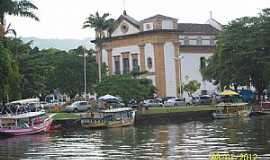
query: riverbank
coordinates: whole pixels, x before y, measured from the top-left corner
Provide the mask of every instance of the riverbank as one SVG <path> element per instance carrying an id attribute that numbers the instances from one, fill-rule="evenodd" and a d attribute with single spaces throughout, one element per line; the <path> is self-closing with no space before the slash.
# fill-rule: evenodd
<path id="1" fill-rule="evenodd" d="M 216 107 L 207 105 L 208 106 L 196 106 L 166 107 L 167 108 L 155 107 L 149 108 L 148 110 L 138 111 L 136 115 L 135 124 L 137 125 L 154 124 L 175 123 L 190 121 L 201 120 L 207 120 L 212 119 L 212 113 Z M 60 125 L 72 127 L 76 127 L 80 126 L 80 117 L 79 113 L 55 113 L 53 117 L 54 123 L 56 125 Z"/>
<path id="2" fill-rule="evenodd" d="M 215 109 L 215 107 L 213 106 L 208 105 L 206 106 L 193 106 L 181 107 L 155 108 L 151 108 L 148 110 L 138 112 L 136 116 L 136 126 L 137 124 L 141 125 L 156 124 L 177 123 L 191 121 L 205 120 L 209 120 L 212 119 L 212 113 Z"/>

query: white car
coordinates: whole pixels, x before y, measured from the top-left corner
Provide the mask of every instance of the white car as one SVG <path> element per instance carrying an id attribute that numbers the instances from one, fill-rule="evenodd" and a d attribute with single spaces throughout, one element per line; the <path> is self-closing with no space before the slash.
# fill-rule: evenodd
<path id="1" fill-rule="evenodd" d="M 143 101 L 143 106 L 146 107 L 163 107 L 163 105 L 159 100 L 155 99 L 148 99 Z"/>
<path id="2" fill-rule="evenodd" d="M 63 110 L 66 112 L 78 112 L 87 111 L 90 107 L 90 106 L 87 101 L 77 101 L 71 104 L 72 105 L 66 106 L 67 107 Z"/>
<path id="3" fill-rule="evenodd" d="M 186 104 L 185 99 L 181 99 L 173 98 L 174 99 L 170 99 L 164 102 L 164 106 L 168 106 L 166 107 L 173 106 L 185 106 Z"/>

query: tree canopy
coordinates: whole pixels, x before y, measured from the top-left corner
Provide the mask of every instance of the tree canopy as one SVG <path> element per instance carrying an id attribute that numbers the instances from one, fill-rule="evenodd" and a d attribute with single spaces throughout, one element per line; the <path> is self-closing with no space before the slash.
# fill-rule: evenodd
<path id="1" fill-rule="evenodd" d="M 124 102 L 128 102 L 129 100 L 134 99 L 139 101 L 148 98 L 152 98 L 155 90 L 155 88 L 152 84 L 151 80 L 145 79 L 137 79 L 133 77 L 130 75 L 113 75 L 115 76 L 110 76 L 106 77 L 99 83 L 98 84 L 95 89 L 98 95 L 104 95 L 109 94 L 122 97 L 124 101 Z"/>
<path id="2" fill-rule="evenodd" d="M 63 93 L 74 96 L 83 92 L 84 86 L 83 87 L 84 81 L 83 70 L 84 62 L 83 57 L 84 53 L 87 53 L 86 61 L 87 91 L 93 92 L 94 86 L 97 82 L 97 66 L 95 58 L 95 51 L 91 49 L 85 49 L 81 46 L 75 49 L 68 51 L 64 51 L 56 49 L 46 49 L 40 50 L 36 47 L 32 49 L 31 46 L 31 42 L 27 43 L 22 42 L 20 39 L 14 38 L 7 38 L 0 44 L 0 93 L 0 102 L 6 101 L 8 96 L 10 100 L 15 100 L 19 98 L 25 98 L 47 94 L 51 93 L 54 89 L 58 89 Z"/>
<path id="3" fill-rule="evenodd" d="M 259 95 L 261 94 L 263 90 L 269 85 L 270 79 L 270 19 L 270 9 L 264 9 L 258 16 L 254 17 L 244 17 L 234 20 L 224 27 L 222 32 L 217 38 L 217 44 L 216 53 L 208 60 L 208 64 L 205 68 L 201 70 L 204 79 L 212 81 L 216 84 L 220 84 L 222 88 L 227 85 L 234 84 L 235 86 L 240 85 L 247 85 L 250 83 L 254 85 Z"/>
<path id="4" fill-rule="evenodd" d="M 188 82 L 190 83 L 188 83 L 183 86 L 183 90 L 187 92 L 189 96 L 192 96 L 193 93 L 197 91 L 200 87 L 201 85 L 198 81 L 194 80 L 190 81 Z"/>

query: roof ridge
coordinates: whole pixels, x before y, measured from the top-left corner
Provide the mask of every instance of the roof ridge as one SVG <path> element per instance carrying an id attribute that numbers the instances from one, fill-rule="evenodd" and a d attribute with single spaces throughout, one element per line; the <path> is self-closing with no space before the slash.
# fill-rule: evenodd
<path id="1" fill-rule="evenodd" d="M 167 16 L 160 14 L 156 14 L 153 16 L 151 16 L 142 20 L 141 21 L 141 22 L 149 20 L 159 16 L 170 19 L 178 19 L 176 18 L 172 18 L 174 17 Z"/>

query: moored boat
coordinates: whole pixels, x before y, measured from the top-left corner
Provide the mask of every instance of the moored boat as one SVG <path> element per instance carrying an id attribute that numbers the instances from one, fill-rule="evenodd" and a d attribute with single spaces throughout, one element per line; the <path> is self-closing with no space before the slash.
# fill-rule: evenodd
<path id="1" fill-rule="evenodd" d="M 5 108 L 1 110 L 0 121 L 0 134 L 5 135 L 15 136 L 22 135 L 34 134 L 42 132 L 45 132 L 49 130 L 52 123 L 52 117 L 48 116 L 44 110 L 38 110 L 35 105 L 35 107 L 33 108 L 29 106 L 31 100 L 24 100 L 20 101 L 16 101 L 8 104 Z"/>
<path id="2" fill-rule="evenodd" d="M 264 101 L 266 102 L 261 102 L 260 111 L 261 113 L 266 114 L 270 114 L 270 101 Z"/>
<path id="3" fill-rule="evenodd" d="M 251 107 L 246 104 L 248 103 L 223 103 L 223 102 L 216 105 L 216 110 L 213 114 L 213 118 L 218 119 L 233 118 L 242 117 L 246 117 L 250 116 L 251 112 Z"/>
<path id="4" fill-rule="evenodd" d="M 135 115 L 136 111 L 131 108 L 127 107 L 123 108 L 118 108 L 102 110 L 98 110 L 85 113 L 81 114 L 81 123 L 82 127 L 87 128 L 104 128 L 121 127 L 133 125 L 135 120 Z"/>
<path id="5" fill-rule="evenodd" d="M 247 105 L 249 104 L 242 101 L 242 99 L 237 92 L 230 90 L 225 90 L 220 94 L 222 97 L 222 102 L 216 105 L 216 109 L 214 113 L 213 111 L 213 118 L 218 119 L 232 118 L 241 117 L 249 117 L 252 111 L 252 107 Z"/>

